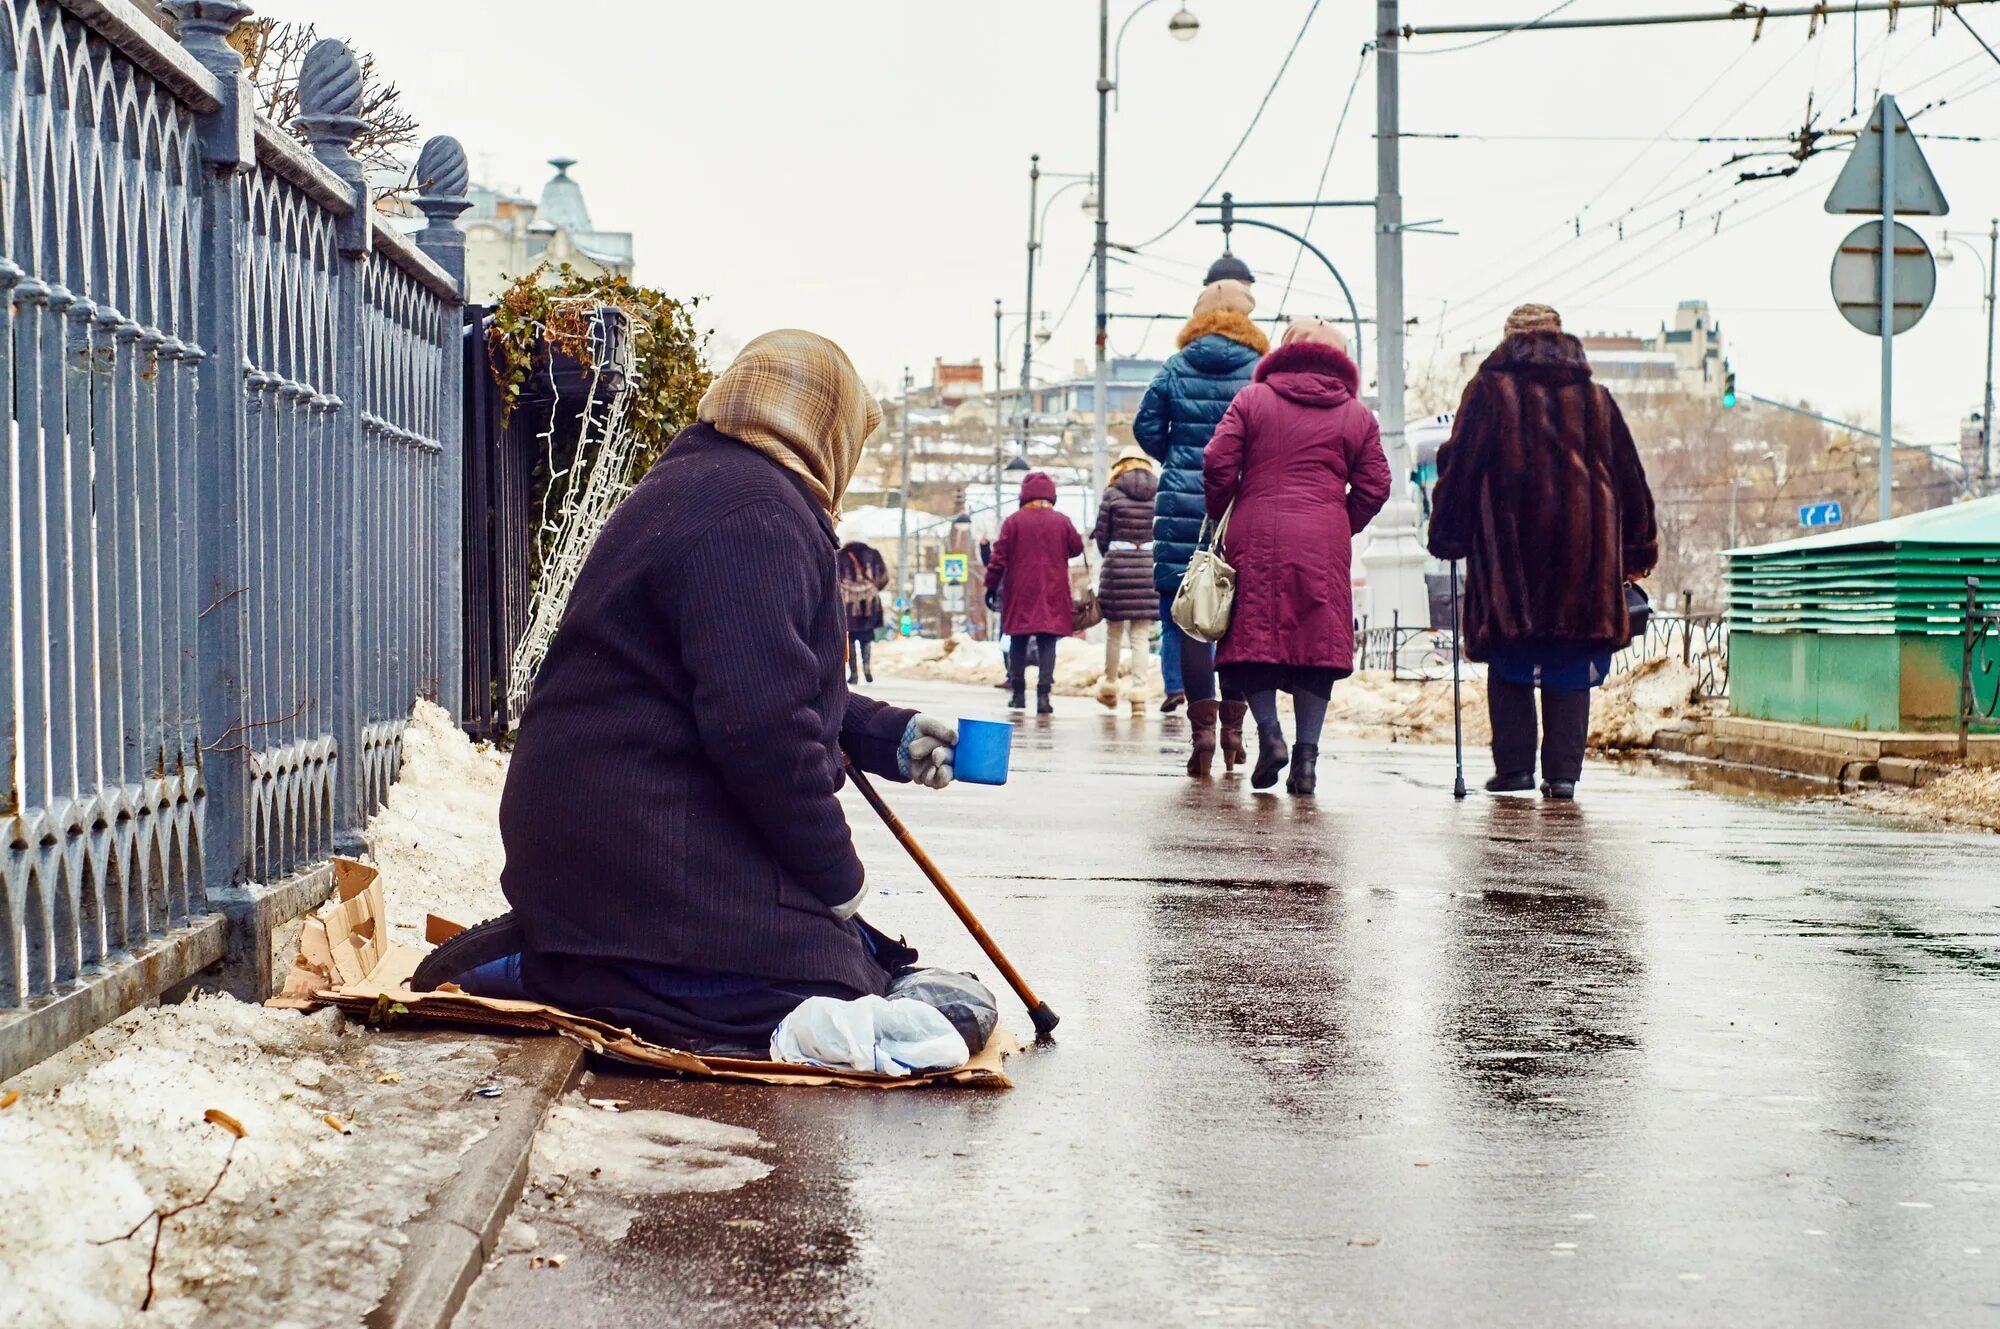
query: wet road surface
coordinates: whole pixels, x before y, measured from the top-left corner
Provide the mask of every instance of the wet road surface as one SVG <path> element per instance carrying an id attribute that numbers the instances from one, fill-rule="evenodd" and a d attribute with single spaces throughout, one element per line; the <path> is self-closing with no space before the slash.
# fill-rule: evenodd
<path id="1" fill-rule="evenodd" d="M 1339 747 L 1322 757 L 1317 803 L 1250 792 L 1245 774 L 1200 785 L 1178 773 L 1183 722 L 1111 716 L 1087 700 L 1061 699 L 1057 717 L 1020 720 L 1008 787 L 889 791 L 890 800 L 1063 1021 L 1055 1041 L 1011 1059 L 1012 1092 L 784 1090 L 639 1080 L 601 1065 L 587 1093 L 754 1129 L 769 1175 L 722 1191 L 646 1196 L 620 1242 L 530 1211 L 547 1264 L 521 1252 L 491 1267 L 458 1322 L 462 1329 L 546 1326 L 956 1325 L 1992 1325 L 2000 1311 L 2000 839 L 1910 828 L 1833 805 L 1695 793 L 1670 774 L 1592 766 L 1574 807 L 1479 795 L 1454 805 L 1449 749 Z M 995 976 L 865 805 L 848 812 L 881 896 L 866 913 L 938 962 Z M 951 714 L 994 714 L 997 692 L 889 679 L 874 694 Z M 1018 1003 L 1003 1001 L 1009 1027 L 1031 1034 Z"/>

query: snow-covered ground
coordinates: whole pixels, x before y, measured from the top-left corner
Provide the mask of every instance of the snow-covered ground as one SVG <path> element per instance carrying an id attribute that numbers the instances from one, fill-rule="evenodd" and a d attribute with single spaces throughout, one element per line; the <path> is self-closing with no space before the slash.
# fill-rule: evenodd
<path id="1" fill-rule="evenodd" d="M 0 1090 L 0 1328 L 100 1329 L 133 1324 L 214 1328 L 356 1324 L 385 1291 L 401 1259 L 401 1227 L 456 1168 L 459 1155 L 491 1126 L 495 1105 L 469 1092 L 490 1077 L 510 1043 L 488 1036 L 379 1034 L 330 1010 L 306 1015 L 208 996 L 134 1012 Z M 421 702 L 404 737 L 402 776 L 368 834 L 397 934 L 418 936 L 427 911 L 471 923 L 500 910 L 497 810 L 506 761 L 468 741 L 440 708 Z M 214 1184 L 214 1195 L 163 1224 L 152 1308 L 142 1315 L 154 1224 L 116 1241 L 149 1213 L 198 1200 Z M 232 1132 L 204 1117 L 214 1108 L 245 1130 L 231 1154 Z"/>

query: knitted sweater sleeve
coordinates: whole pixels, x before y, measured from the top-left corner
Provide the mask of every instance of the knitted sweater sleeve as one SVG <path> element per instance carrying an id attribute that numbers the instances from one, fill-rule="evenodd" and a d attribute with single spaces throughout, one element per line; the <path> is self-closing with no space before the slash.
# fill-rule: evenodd
<path id="1" fill-rule="evenodd" d="M 831 907 L 851 901 L 862 889 L 864 874 L 836 793 L 843 779 L 839 752 L 827 740 L 820 663 L 811 636 L 823 595 L 821 554 L 809 547 L 791 515 L 760 503 L 723 516 L 665 573 L 671 583 L 662 590 L 693 686 L 692 707 L 700 742 L 742 818 L 759 832 L 772 857 L 788 876 Z M 759 557 L 743 558 L 746 548 L 763 551 Z"/>

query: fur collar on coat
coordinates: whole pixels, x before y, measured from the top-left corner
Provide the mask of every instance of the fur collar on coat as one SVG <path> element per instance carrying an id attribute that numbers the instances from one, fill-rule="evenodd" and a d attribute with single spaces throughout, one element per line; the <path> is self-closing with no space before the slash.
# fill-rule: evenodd
<path id="1" fill-rule="evenodd" d="M 1528 376 L 1553 384 L 1580 382 L 1591 377 L 1592 372 L 1579 339 L 1572 334 L 1559 332 L 1528 332 L 1508 336 L 1485 360 L 1481 371 L 1498 371 Z"/>
<path id="2" fill-rule="evenodd" d="M 1264 356 L 1254 371 L 1254 382 L 1265 382 L 1274 375 L 1299 374 L 1331 378 L 1343 385 L 1349 396 L 1359 396 L 1359 370 L 1346 352 L 1322 343 L 1300 341 L 1279 347 Z"/>
<path id="3" fill-rule="evenodd" d="M 1228 310 L 1218 310 L 1198 315 L 1188 320 L 1179 334 L 1178 346 L 1183 349 L 1205 335 L 1218 335 L 1253 349 L 1260 355 L 1267 354 L 1270 348 L 1267 337 L 1246 315 Z"/>

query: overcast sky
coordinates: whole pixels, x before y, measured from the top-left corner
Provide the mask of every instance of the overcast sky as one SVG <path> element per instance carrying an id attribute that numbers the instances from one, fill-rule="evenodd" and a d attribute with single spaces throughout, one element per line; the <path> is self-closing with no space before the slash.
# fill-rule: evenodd
<path id="1" fill-rule="evenodd" d="M 1022 309 L 1029 153 L 1051 171 L 1088 171 L 1095 155 L 1095 11 L 1089 0 L 565 0 L 264 0 L 260 12 L 305 19 L 374 52 L 428 130 L 458 135 L 480 178 L 537 192 L 551 156 L 570 155 L 598 225 L 635 231 L 641 280 L 702 298 L 722 352 L 769 326 L 800 325 L 835 337 L 880 387 L 937 356 L 992 359 L 994 297 Z M 1846 326 L 1830 304 L 1827 266 L 1852 221 L 1821 210 L 1843 155 L 1818 154 L 1792 178 L 1733 185 L 1738 170 L 1791 164 L 1779 156 L 1724 168 L 1731 153 L 1773 145 L 1678 141 L 1704 135 L 1782 135 L 1803 125 L 1810 96 L 1818 128 L 1851 125 L 1857 66 L 1862 119 L 1878 85 L 1899 98 L 1928 135 L 1980 135 L 2000 111 L 2000 68 L 1955 19 L 1905 11 L 1894 34 L 1878 15 L 1841 19 L 1808 42 L 1805 21 L 1770 21 L 1758 43 L 1744 24 L 1513 35 L 1458 51 L 1470 38 L 1418 39 L 1403 64 L 1404 131 L 1467 136 L 1405 142 L 1406 217 L 1441 217 L 1458 237 L 1411 237 L 1407 256 L 1411 375 L 1492 337 L 1507 307 L 1530 298 L 1558 305 L 1572 331 L 1652 331 L 1687 297 L 1712 302 L 1744 389 L 1874 416 L 1879 343 Z M 1109 196 L 1112 238 L 1138 244 L 1169 228 L 1209 183 L 1252 118 L 1312 0 L 1188 0 L 1201 32 L 1183 45 L 1165 30 L 1179 0 L 1157 0 L 1125 38 L 1123 106 L 1112 117 Z M 1243 197 L 1309 198 L 1373 20 L 1372 2 L 1323 0 L 1284 80 L 1221 186 Z M 1985 336 L 1979 268 L 1961 241 L 1926 320 L 1898 341 L 1898 434 L 1947 441 L 1983 391 Z M 1053 205 L 1035 303 L 1059 323 L 1045 356 L 1058 374 L 1090 351 L 1089 226 L 1077 188 Z M 1184 313 L 1218 241 L 1189 218 L 1115 274 L 1114 309 Z M 2000 142 L 1924 141 L 1954 212 L 1914 222 L 1936 248 L 1946 225 L 1982 232 L 2000 205 Z M 1375 80 L 1370 61 L 1327 175 L 1324 197 L 1374 194 Z M 1373 312 L 1369 213 L 1321 213 L 1312 233 Z M 1404 22 L 1530 18 L 1555 0 L 1407 0 Z M 1262 313 L 1277 306 L 1295 246 L 1250 233 L 1236 247 L 1259 270 Z M 1563 16 L 1727 8 L 1720 0 L 1572 0 Z M 1307 258 L 1287 309 L 1340 313 L 1331 280 Z M 1172 326 L 1114 323 L 1115 350 L 1156 355 L 1172 349 Z M 1966 6 L 1966 18 L 2000 48 L 2000 7 Z M 1118 0 L 1114 27 L 1137 0 Z M 1018 367 L 1018 325 L 1006 361 Z"/>

